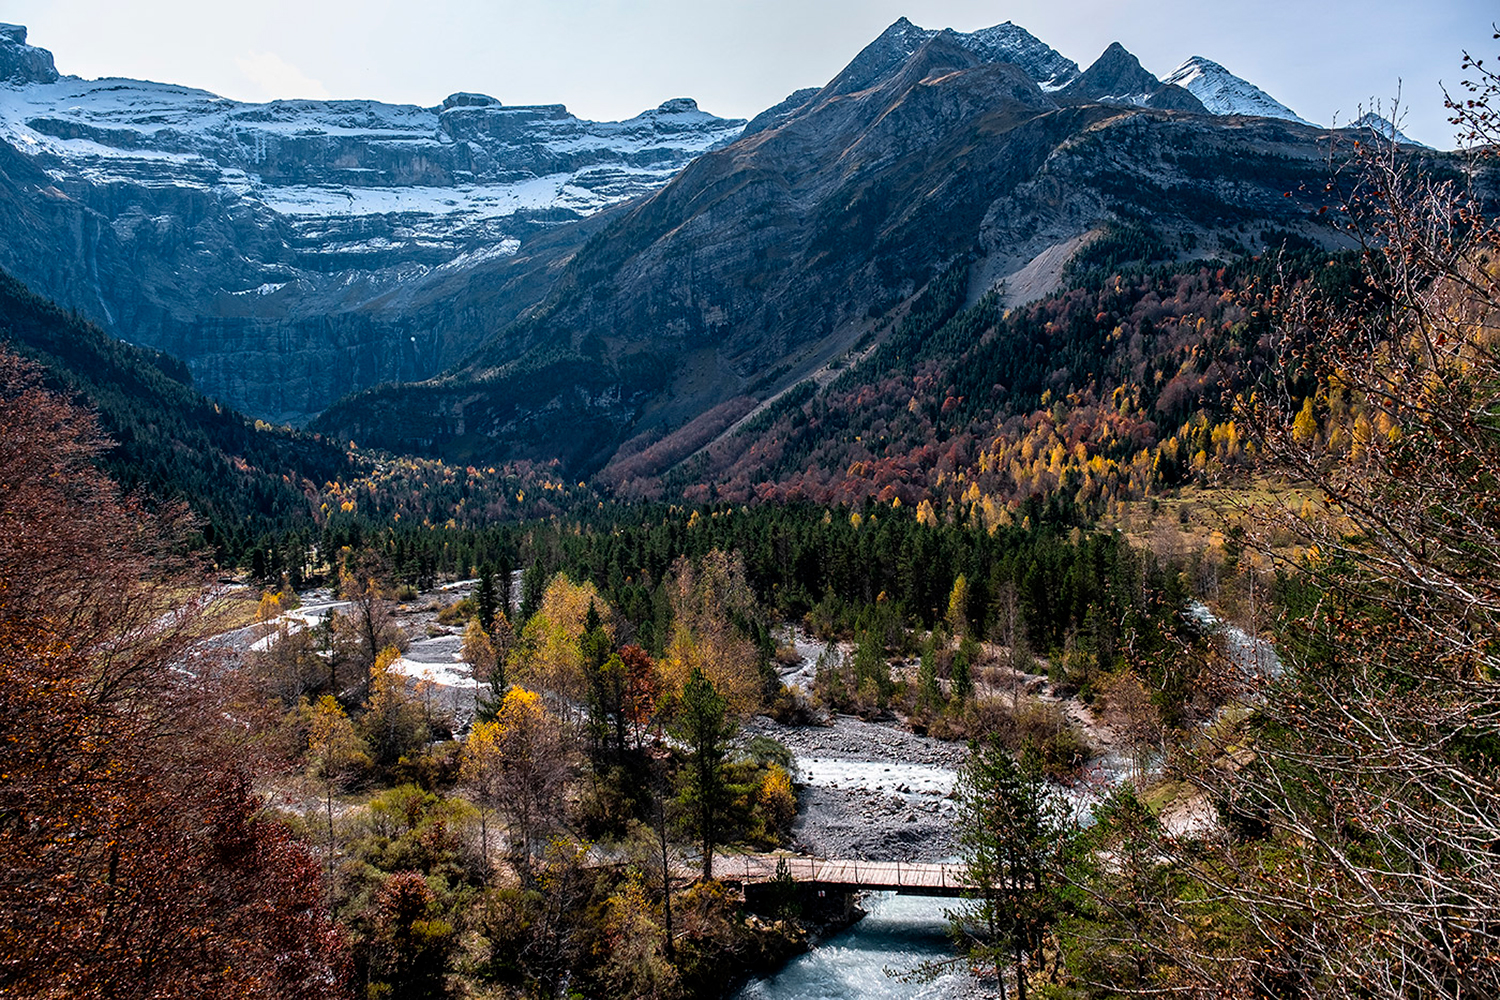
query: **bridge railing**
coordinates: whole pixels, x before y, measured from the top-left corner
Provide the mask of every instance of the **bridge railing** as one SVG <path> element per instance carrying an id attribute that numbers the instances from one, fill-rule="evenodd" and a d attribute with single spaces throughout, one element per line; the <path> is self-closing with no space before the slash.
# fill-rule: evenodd
<path id="1" fill-rule="evenodd" d="M 964 866 L 955 864 L 906 862 L 899 860 L 884 862 L 856 859 L 832 859 L 790 854 L 720 855 L 715 867 L 726 878 L 739 877 L 743 882 L 768 881 L 776 876 L 780 862 L 785 861 L 788 874 L 796 881 L 823 882 L 871 887 L 961 889 L 966 885 Z"/>

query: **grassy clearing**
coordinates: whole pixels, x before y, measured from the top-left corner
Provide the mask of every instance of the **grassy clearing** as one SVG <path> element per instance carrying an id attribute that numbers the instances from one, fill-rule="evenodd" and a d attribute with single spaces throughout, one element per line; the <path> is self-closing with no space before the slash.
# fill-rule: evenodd
<path id="1" fill-rule="evenodd" d="M 1296 511 L 1319 500 L 1317 492 L 1308 487 L 1258 477 L 1229 485 L 1186 486 L 1143 500 L 1120 501 L 1113 517 L 1102 522 L 1108 527 L 1119 529 L 1133 546 L 1151 550 L 1163 558 L 1184 559 L 1197 553 L 1223 557 L 1228 533 L 1238 526 L 1248 533 L 1254 524 L 1265 522 L 1253 513 L 1275 507 Z M 1279 558 L 1298 558 L 1302 552 L 1290 535 L 1268 537 L 1271 551 Z M 1253 552 L 1245 554 L 1259 570 L 1265 568 Z"/>
<path id="2" fill-rule="evenodd" d="M 214 597 L 205 605 L 203 617 L 206 630 L 211 634 L 219 634 L 255 624 L 260 594 L 255 588 L 251 587 L 222 592 Z"/>

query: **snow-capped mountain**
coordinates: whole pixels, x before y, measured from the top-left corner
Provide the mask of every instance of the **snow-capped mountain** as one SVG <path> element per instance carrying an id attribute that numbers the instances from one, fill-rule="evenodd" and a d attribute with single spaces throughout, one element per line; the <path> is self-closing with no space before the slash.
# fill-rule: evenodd
<path id="1" fill-rule="evenodd" d="M 1393 141 L 1397 144 L 1402 145 L 1421 146 L 1428 149 L 1425 144 L 1412 140 L 1399 130 L 1394 123 L 1375 112 L 1368 112 L 1346 127 L 1350 129 L 1357 129 L 1369 131 L 1388 141 Z"/>
<path id="2" fill-rule="evenodd" d="M 559 105 L 511 107 L 487 95 L 460 92 L 431 107 L 351 100 L 242 103 L 189 87 L 122 79 L 59 77 L 50 52 L 28 44 L 25 28 L 0 25 L 0 267 L 119 337 L 166 351 L 187 363 L 199 389 L 259 417 L 299 423 L 349 392 L 382 383 L 423 381 L 472 357 L 482 343 L 502 362 L 539 329 L 563 338 L 595 329 L 615 343 L 627 327 L 647 346 L 693 331 L 706 345 L 751 315 L 763 328 L 730 353 L 747 370 L 780 371 L 782 350 L 806 331 L 844 330 L 870 303 L 818 306 L 894 268 L 844 274 L 845 260 L 898 246 L 919 261 L 903 281 L 919 282 L 926 250 L 862 219 L 872 205 L 898 204 L 981 177 L 1017 184 L 1012 167 L 1094 122 L 1133 120 L 1218 142 L 1208 111 L 1297 116 L 1208 60 L 1190 61 L 1182 86 L 1163 84 L 1117 43 L 1086 70 L 1011 22 L 970 32 L 921 28 L 902 18 L 881 33 L 827 84 L 798 92 L 749 123 L 720 119 L 679 98 L 623 122 L 584 122 Z M 963 161 L 940 177 L 930 174 L 935 141 L 946 135 L 966 150 L 974 135 L 1033 122 L 989 163 Z M 635 246 L 641 257 L 588 270 L 575 261 L 608 257 L 595 243 L 620 244 L 620 231 L 691 210 L 686 229 Z M 1091 173 L 1058 180 L 1074 197 L 1058 246 L 1107 223 L 1108 196 L 1089 188 Z M 823 232 L 791 287 L 823 290 L 782 310 L 761 278 L 789 260 L 783 249 L 815 230 Z M 706 213 L 692 208 L 733 192 L 770 199 L 781 183 L 813 185 L 791 202 Z M 1019 244 L 1047 228 L 1029 215 L 996 243 L 992 278 L 1008 274 Z M 608 303 L 556 327 L 560 296 L 586 294 Z M 1194 94 L 1212 77 L 1242 100 L 1209 106 Z M 953 211 L 982 210 L 970 195 L 942 195 Z M 1287 130 L 1275 123 L 1237 124 L 1235 135 Z M 842 153 L 821 172 L 806 166 L 831 149 Z M 444 433 L 471 434 L 474 426 L 457 417 Z M 839 280 L 825 287 L 809 276 L 820 269 Z M 603 274 L 631 295 L 595 286 Z M 875 297 L 883 302 L 908 285 L 898 282 Z M 639 358 L 630 371 L 658 371 Z M 627 322 L 642 301 L 652 308 Z"/>
<path id="3" fill-rule="evenodd" d="M 1191 56 L 1166 78 L 1165 83 L 1180 86 L 1197 98 L 1209 112 L 1218 115 L 1250 115 L 1285 119 L 1303 124 L 1311 124 L 1258 87 L 1231 73 L 1218 63 L 1200 56 Z"/>
<path id="4" fill-rule="evenodd" d="M 736 138 L 745 122 L 720 119 L 700 111 L 691 99 L 675 99 L 624 122 L 588 122 L 574 117 L 562 106 L 508 107 L 485 95 L 455 94 L 433 108 L 364 101 L 280 101 L 246 105 L 196 89 L 134 80 L 61 78 L 53 82 L 0 86 L 0 138 L 42 163 L 60 184 L 190 186 L 265 207 L 284 217 L 299 236 L 324 241 L 315 253 L 384 255 L 407 246 L 424 248 L 423 259 L 438 264 L 476 239 L 523 238 L 525 226 L 509 227 L 504 219 L 557 223 L 658 188 L 696 155 Z M 380 225 L 373 217 L 403 216 L 399 225 Z M 350 232 L 351 219 L 364 220 Z"/>
<path id="5" fill-rule="evenodd" d="M 539 271 L 589 234 L 581 229 L 560 240 L 548 233 L 661 187 L 696 156 L 737 139 L 745 123 L 704 113 L 693 100 L 679 97 L 621 123 L 582 121 L 560 105 L 512 107 L 486 95 L 457 92 L 433 108 L 347 100 L 241 103 L 190 87 L 126 79 L 85 80 L 56 73 L 51 52 L 26 44 L 26 28 L 0 25 L 0 191 L 0 264 L 43 294 L 85 314 L 117 336 L 171 352 L 188 362 L 201 389 L 259 416 L 298 421 L 354 388 L 391 378 L 423 378 L 452 363 L 493 325 L 535 299 Z M 466 287 L 478 269 L 506 265 L 482 311 L 471 301 L 446 305 L 454 287 Z M 279 358 L 263 365 L 258 344 L 268 339 L 284 344 Z M 340 342 L 347 356 L 328 365 L 326 340 Z M 530 289 L 524 297 L 510 294 L 519 282 Z M 414 319 L 414 301 L 431 312 Z"/>

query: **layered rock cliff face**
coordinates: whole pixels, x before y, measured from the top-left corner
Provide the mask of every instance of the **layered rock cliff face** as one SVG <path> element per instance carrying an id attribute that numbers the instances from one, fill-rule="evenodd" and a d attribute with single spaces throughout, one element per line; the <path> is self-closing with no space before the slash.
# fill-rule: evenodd
<path id="1" fill-rule="evenodd" d="M 1215 118 L 1181 88 L 1165 88 L 1118 46 L 1082 75 L 1046 75 L 1007 61 L 990 62 L 966 34 L 924 32 L 900 21 L 823 89 L 798 95 L 752 122 L 742 140 L 696 159 L 663 191 L 629 206 L 568 263 L 544 306 L 479 349 L 466 366 L 428 383 L 370 391 L 340 403 L 316 426 L 367 443 L 436 453 L 460 460 L 561 457 L 577 473 L 598 467 L 626 437 L 674 429 L 738 395 L 764 399 L 886 329 L 934 275 L 957 261 L 967 265 L 974 298 L 995 287 L 1020 300 L 1053 290 L 1071 253 L 1104 229 L 1150 220 L 1176 255 L 1244 253 L 1263 245 L 1266 229 L 1283 229 L 1326 242 L 1332 233 L 1296 192 L 1304 185 L 1320 190 L 1326 162 L 1319 131 L 1279 120 Z"/>
<path id="2" fill-rule="evenodd" d="M 625 122 L 582 122 L 561 106 L 509 107 L 486 95 L 456 93 L 432 109 L 364 101 L 286 101 L 246 105 L 190 88 L 128 80 L 58 77 L 50 53 L 25 44 L 25 28 L 0 25 L 0 266 L 124 339 L 169 351 L 187 362 L 200 389 L 258 416 L 299 422 L 353 389 L 381 381 L 423 379 L 457 362 L 487 335 L 510 322 L 547 290 L 549 270 L 590 235 L 590 225 L 565 226 L 660 187 L 694 157 L 737 138 L 744 124 L 703 113 L 690 99 L 675 99 Z"/>

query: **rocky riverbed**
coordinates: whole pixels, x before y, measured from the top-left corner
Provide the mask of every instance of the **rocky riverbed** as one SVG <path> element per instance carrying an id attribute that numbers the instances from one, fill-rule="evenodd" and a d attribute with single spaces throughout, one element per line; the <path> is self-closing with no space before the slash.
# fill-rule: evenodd
<path id="1" fill-rule="evenodd" d="M 837 716 L 831 726 L 787 726 L 759 716 L 744 727 L 746 736 L 764 735 L 785 744 L 794 756 L 794 779 L 798 785 L 799 811 L 792 830 L 794 850 L 815 856 L 932 862 L 950 859 L 957 853 L 952 821 L 957 813 L 953 793 L 966 750 L 963 746 L 916 735 L 889 724 L 870 723 L 850 716 Z"/>

